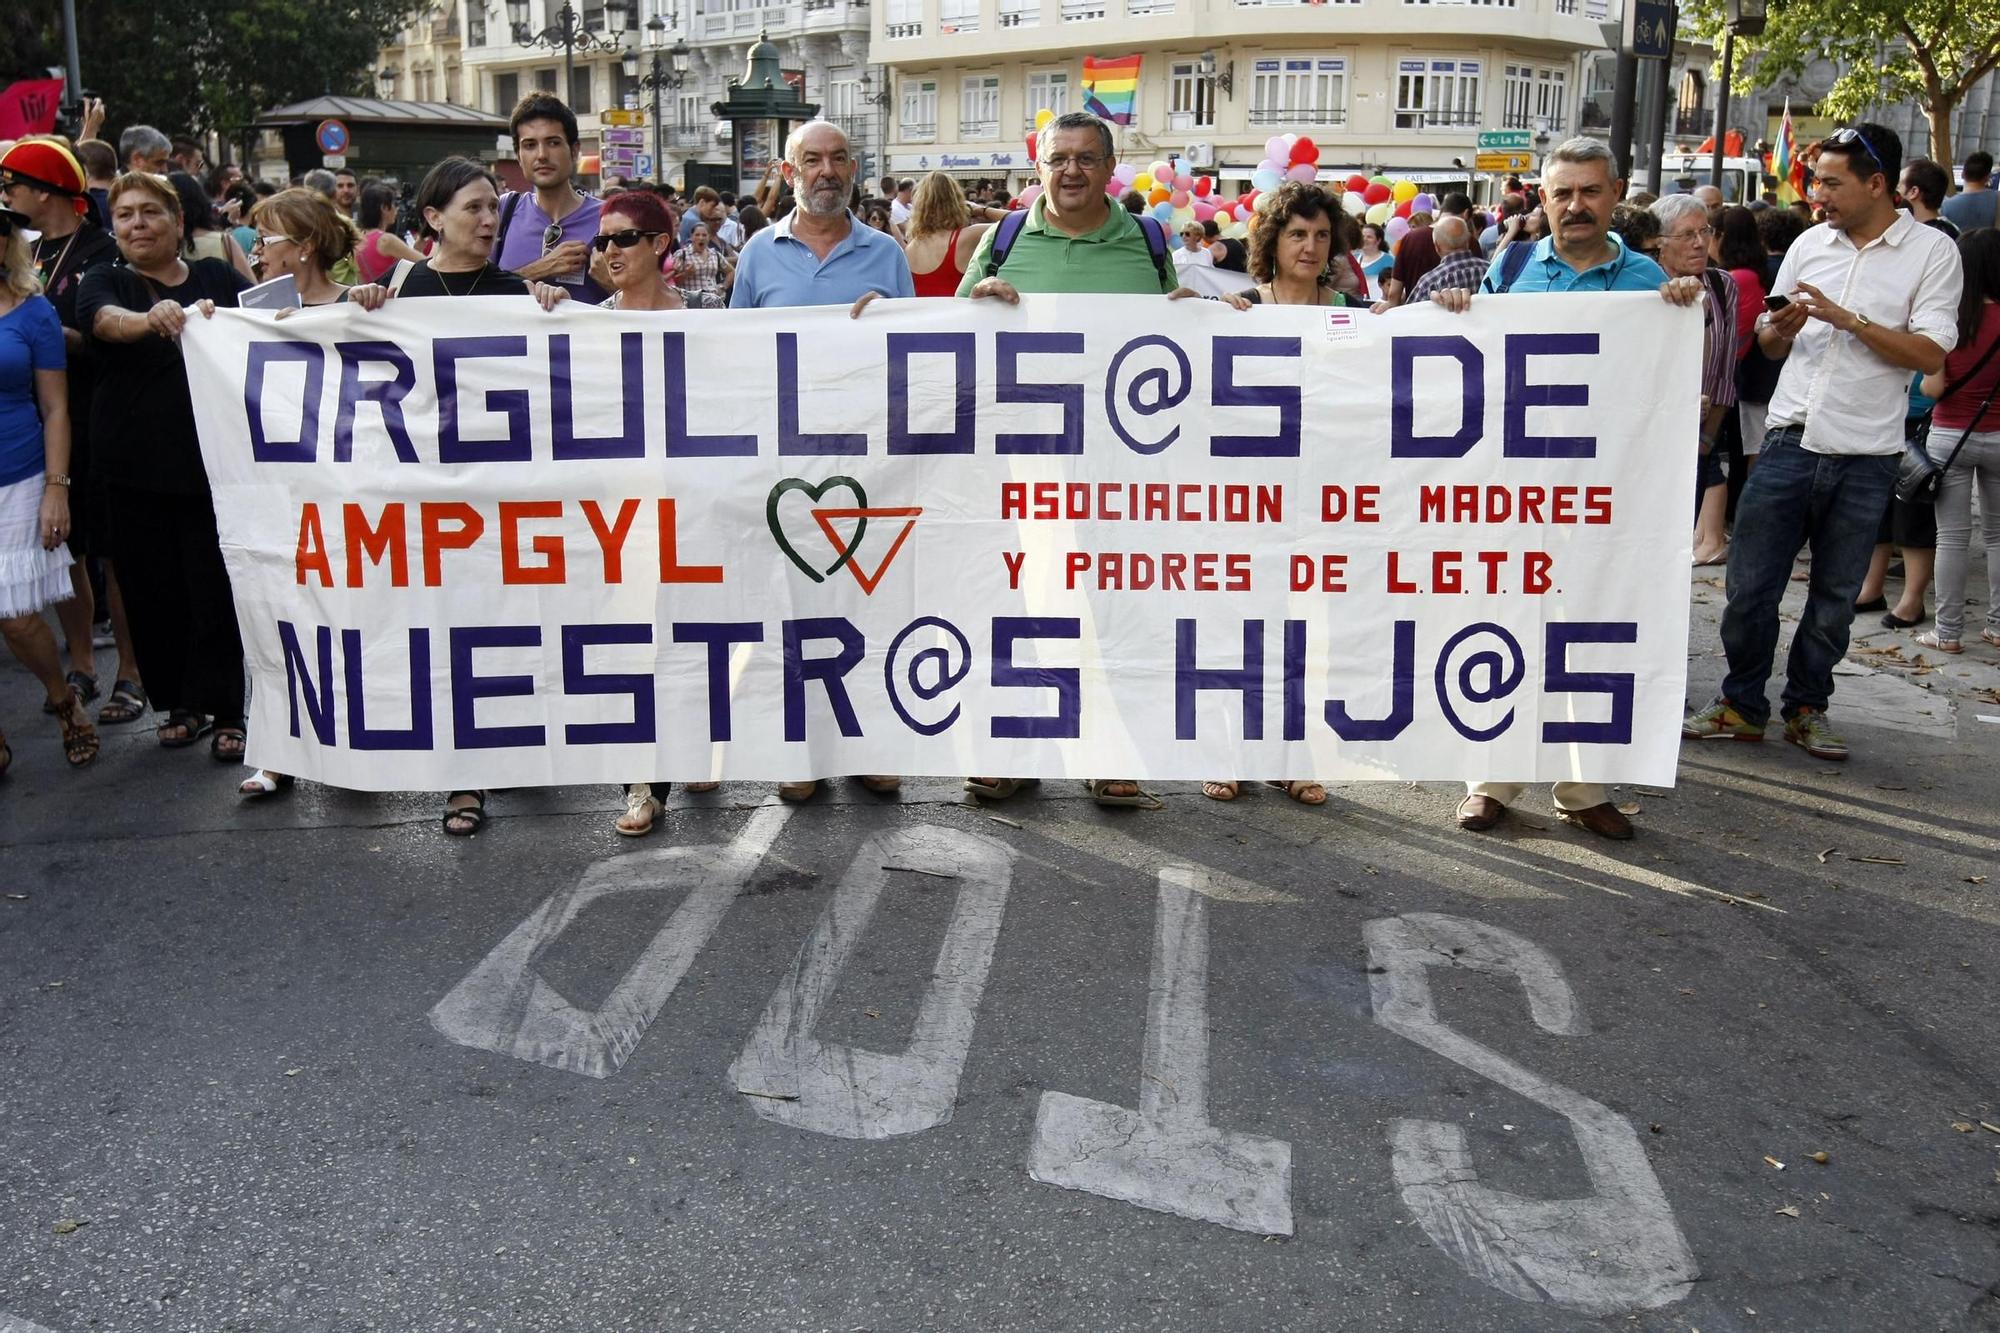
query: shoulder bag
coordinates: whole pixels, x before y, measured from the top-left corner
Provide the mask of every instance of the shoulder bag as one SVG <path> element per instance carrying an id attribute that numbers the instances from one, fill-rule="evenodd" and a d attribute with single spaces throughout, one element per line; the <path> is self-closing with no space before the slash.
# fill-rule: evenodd
<path id="1" fill-rule="evenodd" d="M 1991 405 L 1994 395 L 1990 392 L 1942 465 L 1929 456 L 1926 443 L 1933 421 L 1929 413 L 1906 442 L 1894 488 L 1895 498 L 1909 504 L 1934 504 L 1945 475 Z M 2000 348 L 2000 336 L 1996 338 L 1965 377 L 1946 386 L 1936 401 L 1940 402 L 1975 377 Z"/>

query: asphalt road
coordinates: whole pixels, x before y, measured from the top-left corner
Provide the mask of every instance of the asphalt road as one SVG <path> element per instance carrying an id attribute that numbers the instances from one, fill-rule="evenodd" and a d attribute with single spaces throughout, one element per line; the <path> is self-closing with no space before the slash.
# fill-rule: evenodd
<path id="1" fill-rule="evenodd" d="M 611 789 L 503 793 L 478 839 L 442 838 L 432 795 L 372 796 L 314 788 L 240 808 L 233 770 L 126 731 L 86 773 L 66 773 L 26 676 L 0 665 L 0 717 L 19 754 L 0 807 L 0 1330 L 475 1330 L 2000 1329 L 2000 745 L 1999 656 L 1977 646 L 1942 670 L 1861 639 L 1835 708 L 1857 756 L 1835 767 L 1782 744 L 1695 747 L 1672 792 L 1630 790 L 1639 838 L 1608 845 L 1554 823 L 1539 791 L 1494 835 L 1457 832 L 1444 787 L 1342 786 L 1316 811 L 1259 787 L 1228 807 L 1174 783 L 1156 812 L 1101 812 L 1071 783 L 979 810 L 939 779 L 878 799 L 847 783 L 794 810 L 747 785 L 674 802 L 652 839 L 616 838 Z M 1715 591 L 1699 583 L 1692 694 L 1713 688 Z"/>

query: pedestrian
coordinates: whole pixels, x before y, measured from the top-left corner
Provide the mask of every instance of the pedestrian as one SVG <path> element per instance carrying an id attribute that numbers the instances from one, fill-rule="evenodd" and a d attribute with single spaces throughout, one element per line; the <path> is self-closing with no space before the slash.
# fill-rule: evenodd
<path id="1" fill-rule="evenodd" d="M 1524 216 L 1527 211 L 1527 202 L 1524 195 L 1514 193 L 1502 194 L 1497 213 L 1493 221 L 1479 235 L 1479 246 L 1481 253 L 1490 259 L 1502 243 L 1502 236 L 1511 220 Z"/>
<path id="2" fill-rule="evenodd" d="M 170 168 L 171 141 L 156 128 L 142 124 L 136 124 L 126 128 L 119 138 L 118 155 L 127 172 L 145 172 L 160 176 L 166 175 Z"/>
<path id="3" fill-rule="evenodd" d="M 364 187 L 359 198 L 357 225 L 365 229 L 354 252 L 357 274 L 362 283 L 379 283 L 385 280 L 399 261 L 420 262 L 424 256 L 397 234 L 395 227 L 401 204 L 398 192 L 392 184 L 377 182 Z"/>
<path id="4" fill-rule="evenodd" d="M 916 294 L 921 297 L 954 297 L 972 256 L 991 223 L 973 220 L 972 210 L 954 179 L 942 172 L 930 172 L 914 192 L 911 217 L 906 225 L 905 250 Z M 998 211 L 980 207 L 981 215 L 991 216 Z M 1196 233 L 1195 245 L 1200 246 L 1200 228 L 1192 223 Z"/>
<path id="5" fill-rule="evenodd" d="M 1968 155 L 1963 162 L 1963 186 L 1961 192 L 1943 201 L 1941 213 L 1963 232 L 1996 225 L 1996 200 L 2000 200 L 2000 192 L 1996 192 L 1991 182 L 1994 160 L 1990 151 L 1978 150 Z"/>
<path id="6" fill-rule="evenodd" d="M 1727 273 L 1709 263 L 1713 231 L 1709 212 L 1698 193 L 1664 196 L 1649 209 L 1660 224 L 1660 265 L 1670 278 L 1694 276 L 1704 282 L 1704 325 L 1693 560 L 1695 566 L 1721 565 L 1727 558 L 1726 514 L 1728 487 L 1717 453 L 1722 424 L 1735 409 L 1738 300 L 1737 286 Z"/>
<path id="7" fill-rule="evenodd" d="M 43 296 L 26 235 L 30 219 L 10 208 L 0 208 L 0 633 L 12 654 L 44 685 L 47 710 L 57 718 L 67 763 L 77 768 L 94 760 L 100 744 L 79 697 L 65 676 L 55 638 L 42 615 L 44 607 L 72 597 L 71 555 L 65 543 L 70 523 L 69 429 L 64 329 L 55 309 Z M 11 767 L 13 753 L 0 732 L 0 777 Z"/>
<path id="8" fill-rule="evenodd" d="M 1385 284 L 1394 262 L 1393 253 L 1385 247 L 1385 239 L 1382 227 L 1368 222 L 1359 229 L 1362 239 L 1356 256 L 1368 285 L 1368 296 L 1373 300 L 1387 300 Z"/>
<path id="9" fill-rule="evenodd" d="M 1736 447 L 1744 476 L 1753 468 L 1765 433 L 1765 415 L 1781 364 L 1766 357 L 1757 344 L 1755 324 L 1764 307 L 1768 256 L 1756 214 L 1745 206 L 1730 206 L 1723 211 L 1721 230 L 1715 239 L 1714 262 L 1728 273 L 1737 288 L 1736 415 Z"/>
<path id="10" fill-rule="evenodd" d="M 108 189 L 118 173 L 118 157 L 112 146 L 99 139 L 85 138 L 76 143 L 75 154 L 85 173 L 86 191 L 93 203 L 92 221 L 109 235 Z"/>
<path id="11" fill-rule="evenodd" d="M 1463 217 L 1448 214 L 1438 219 L 1430 231 L 1440 258 L 1439 264 L 1420 279 L 1410 298 L 1412 302 L 1428 301 L 1436 291 L 1454 287 L 1470 292 L 1476 291 L 1486 275 L 1488 263 L 1476 248 L 1471 230 Z"/>
<path id="12" fill-rule="evenodd" d="M 719 192 L 708 185 L 696 188 L 691 206 L 680 220 L 678 241 L 683 246 L 689 245 L 694 226 L 705 223 L 709 230 L 711 245 L 718 249 L 726 249 L 722 246 L 715 246 L 720 228 L 726 217 Z"/>
<path id="13" fill-rule="evenodd" d="M 361 188 L 359 179 L 353 170 L 343 167 L 334 170 L 333 203 L 338 212 L 349 221 L 356 221 Z"/>
<path id="14" fill-rule="evenodd" d="M 1112 207 L 1106 189 L 1117 167 L 1115 144 L 1109 124 L 1088 113 L 1072 112 L 1053 118 L 1037 133 L 1037 166 L 1044 189 L 1029 208 L 1011 216 L 982 237 L 959 288 L 958 296 L 1018 303 L 1022 293 L 1073 293 L 1197 295 L 1178 283 L 1168 253 L 1165 234 L 1156 220 Z M 1089 779 L 1088 788 L 1099 805 L 1132 807 L 1150 803 L 1136 781 Z M 985 799 L 1007 799 L 1033 779 L 969 777 L 965 789 Z"/>
<path id="15" fill-rule="evenodd" d="M 739 259 L 729 302 L 731 308 L 767 308 L 846 304 L 857 314 L 876 296 L 915 297 L 910 268 L 901 246 L 892 237 L 864 225 L 847 207 L 858 168 L 845 132 L 828 121 L 811 121 L 793 130 L 784 147 L 783 175 L 794 191 L 796 206 L 791 213 L 749 238 Z M 816 792 L 818 779 L 779 783 L 778 794 L 784 800 L 803 801 Z M 859 779 L 867 790 L 884 795 L 900 790 L 900 776 L 863 774 Z"/>
<path id="16" fill-rule="evenodd" d="M 508 193 L 500 198 L 497 231 L 491 254 L 494 265 L 527 281 L 559 285 L 576 301 L 598 305 L 607 295 L 587 272 L 591 241 L 598 233 L 601 201 L 575 187 L 578 129 L 575 113 L 551 93 L 537 91 L 524 97 L 513 110 L 509 122 L 517 159 L 533 189 Z"/>
<path id="17" fill-rule="evenodd" d="M 1181 229 L 1179 235 L 1181 243 L 1173 252 L 1173 260 L 1177 272 L 1183 273 L 1189 268 L 1214 268 L 1213 256 L 1206 244 L 1204 230 L 1199 221 L 1190 220 Z"/>
<path id="18" fill-rule="evenodd" d="M 190 259 L 216 259 L 228 264 L 247 280 L 253 283 L 256 279 L 247 254 L 236 243 L 225 220 L 218 215 L 212 201 L 196 177 L 184 171 L 173 171 L 167 178 L 181 199 L 183 223 L 183 257 Z"/>
<path id="19" fill-rule="evenodd" d="M 748 239 L 770 225 L 763 211 L 753 204 L 744 204 L 739 209 L 738 219 L 747 245 Z"/>
<path id="20" fill-rule="evenodd" d="M 735 264 L 713 244 L 708 224 L 698 219 L 688 233 L 688 243 L 675 257 L 673 274 L 687 309 L 723 309 L 730 304 L 730 288 L 735 276 Z"/>
<path id="21" fill-rule="evenodd" d="M 1950 180 L 1944 168 L 1932 160 L 1917 157 L 1904 164 L 1898 190 L 1911 216 L 1916 220 L 1943 231 L 1955 241 L 1962 230 L 1948 218 L 1941 215 L 1941 207 L 1948 199 Z"/>
<path id="22" fill-rule="evenodd" d="M 914 207 L 914 193 L 916 185 L 914 178 L 902 178 L 897 183 L 896 193 L 890 203 L 890 219 L 895 228 L 903 228 L 908 222 Z"/>
<path id="23" fill-rule="evenodd" d="M 1958 341 L 1941 371 L 1926 374 L 1921 391 L 1937 400 L 1926 445 L 1930 457 L 1946 469 L 1937 498 L 1937 614 L 1934 628 L 1916 637 L 1919 644 L 1948 653 L 1960 653 L 1967 577 L 1971 498 L 1976 484 L 1979 495 L 1988 582 L 1987 622 L 1979 637 L 1989 645 L 2000 646 L 2000 419 L 1996 419 L 1995 391 L 2000 389 L 2000 230 L 1987 227 L 1965 233 L 1957 242 L 1965 281 L 1958 314 Z"/>
<path id="24" fill-rule="evenodd" d="M 1580 136 L 1561 143 L 1547 156 L 1541 186 L 1552 226 L 1551 234 L 1530 245 L 1519 241 L 1500 251 L 1479 290 L 1484 293 L 1655 291 L 1674 305 L 1690 305 L 1702 298 L 1703 282 L 1694 276 L 1670 279 L 1655 261 L 1629 251 L 1612 230 L 1611 218 L 1625 187 L 1610 149 L 1600 140 Z M 1553 801 L 1558 819 L 1610 839 L 1630 839 L 1634 830 L 1600 783 L 1572 781 L 1554 783 Z M 1526 784 L 1488 781 L 1470 783 L 1455 815 L 1459 828 L 1482 833 L 1498 824 Z M 1469 310 L 1473 295 L 1452 287 L 1432 296 L 1433 303 L 1453 311 Z"/>
<path id="25" fill-rule="evenodd" d="M 1394 245 L 1395 260 L 1390 274 L 1403 293 L 1411 293 L 1424 276 L 1442 261 L 1434 241 L 1428 216 L 1421 227 L 1413 214 L 1408 229 Z"/>
<path id="26" fill-rule="evenodd" d="M 1248 250 L 1243 240 L 1235 237 L 1226 237 L 1221 234 L 1220 225 L 1212 217 L 1201 223 L 1206 241 L 1209 246 L 1215 269 L 1248 274 Z M 1141 196 L 1142 207 L 1133 212 L 1145 212 Z"/>
<path id="27" fill-rule="evenodd" d="M 1850 749 L 1827 720 L 1835 667 L 1846 654 L 1855 602 L 1903 449 L 1903 422 L 1909 372 L 1936 373 L 1957 341 L 1962 278 L 1956 249 L 1948 238 L 1896 210 L 1893 192 L 1903 154 L 1899 138 L 1884 126 L 1865 122 L 1836 132 L 1820 144 L 1814 194 L 1827 219 L 1806 232 L 1786 255 L 1773 291 L 1788 304 L 1759 318 L 1759 344 L 1786 361 L 1768 412 L 1769 427 L 1758 466 L 1744 485 L 1728 567 L 1728 600 L 1720 630 L 1729 668 L 1716 700 L 1685 719 L 1684 737 L 1761 741 L 1770 713 L 1765 693 L 1779 632 L 1779 604 L 1800 548 L 1812 547 L 1808 597 L 1792 639 L 1782 702 L 1786 738 L 1820 760 L 1845 761 Z"/>
<path id="28" fill-rule="evenodd" d="M 215 258 L 183 258 L 181 197 L 161 176 L 131 171 L 116 180 L 109 195 L 114 234 L 125 265 L 96 267 L 84 273 L 77 312 L 100 348 L 99 375 L 91 410 L 93 464 L 103 469 L 112 562 L 121 589 L 138 665 L 152 704 L 167 713 L 155 736 L 162 748 L 186 748 L 214 728 L 209 753 L 220 762 L 242 761 L 245 684 L 241 639 L 178 339 L 190 315 L 206 318 L 219 306 L 234 306 L 248 281 L 229 264 Z"/>

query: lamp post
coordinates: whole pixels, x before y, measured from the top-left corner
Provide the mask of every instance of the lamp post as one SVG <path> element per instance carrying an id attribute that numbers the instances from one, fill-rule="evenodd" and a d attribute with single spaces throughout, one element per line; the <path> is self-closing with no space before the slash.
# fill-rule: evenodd
<path id="1" fill-rule="evenodd" d="M 377 78 L 379 90 L 384 100 L 393 100 L 396 91 L 399 74 L 398 67 L 391 65 L 386 65 L 377 72 Z"/>
<path id="2" fill-rule="evenodd" d="M 1711 184 L 1721 189 L 1726 155 L 1726 138 L 1730 96 L 1730 84 L 1733 74 L 1734 43 L 1737 35 L 1754 36 L 1761 34 L 1766 25 L 1766 0 L 1726 0 L 1725 40 L 1715 125 L 1713 157 L 1711 167 Z M 1757 180 L 1761 186 L 1761 168 Z M 1747 198 L 1737 202 L 1748 203 Z"/>
<path id="3" fill-rule="evenodd" d="M 529 27 L 530 0 L 505 0 L 513 38 L 517 44 L 554 50 L 559 47 L 564 51 L 564 79 L 563 100 L 567 103 L 574 100 L 573 68 L 575 51 L 617 51 L 621 49 L 628 11 L 622 3 L 607 4 L 604 9 L 606 33 L 601 36 L 587 30 L 569 0 L 565 0 L 551 24 L 537 33 Z"/>
<path id="4" fill-rule="evenodd" d="M 861 101 L 876 108 L 878 131 L 877 141 L 879 162 L 875 164 L 874 176 L 887 174 L 886 106 L 893 98 L 893 86 L 887 85 L 879 92 L 871 91 L 873 81 L 869 73 L 864 71 L 861 78 Z"/>
<path id="5" fill-rule="evenodd" d="M 663 69 L 662 57 L 666 34 L 670 26 L 678 28 L 678 14 L 670 21 L 656 13 L 646 24 L 645 44 L 650 54 L 650 71 L 641 78 L 639 74 L 639 52 L 628 47 L 622 54 L 621 61 L 625 77 L 637 80 L 641 89 L 650 91 L 652 128 L 654 179 L 656 185 L 663 182 L 660 94 L 662 87 L 677 90 L 685 83 L 688 71 L 690 49 L 684 39 L 677 35 L 673 46 L 664 50 L 669 64 Z"/>

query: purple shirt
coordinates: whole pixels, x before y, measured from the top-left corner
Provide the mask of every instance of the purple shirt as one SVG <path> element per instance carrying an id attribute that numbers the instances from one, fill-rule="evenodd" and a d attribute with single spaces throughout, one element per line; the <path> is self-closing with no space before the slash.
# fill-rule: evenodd
<path id="1" fill-rule="evenodd" d="M 543 238 L 554 220 L 540 207 L 533 190 L 501 196 L 501 212 L 504 219 L 511 201 L 518 199 L 504 234 L 499 239 L 492 261 L 498 267 L 513 273 L 540 259 L 545 252 Z M 576 242 L 588 245 L 598 230 L 602 201 L 585 193 L 580 203 L 560 220 L 560 243 Z M 555 280 L 568 289 L 573 300 L 599 305 L 608 295 L 588 278 L 588 259 L 578 276 Z"/>

